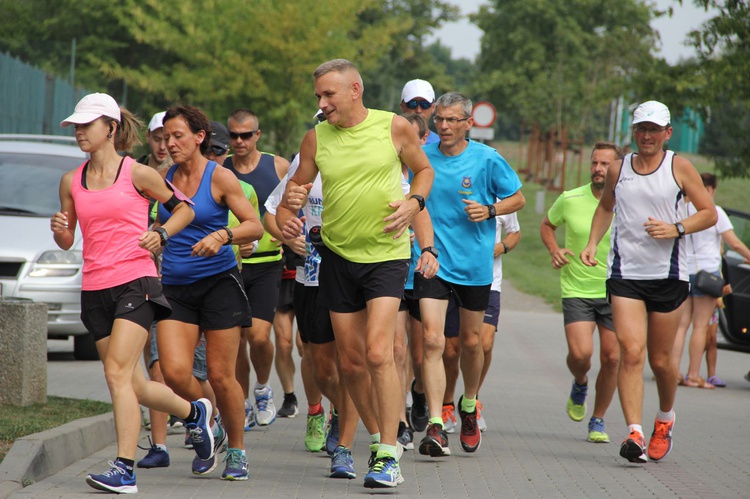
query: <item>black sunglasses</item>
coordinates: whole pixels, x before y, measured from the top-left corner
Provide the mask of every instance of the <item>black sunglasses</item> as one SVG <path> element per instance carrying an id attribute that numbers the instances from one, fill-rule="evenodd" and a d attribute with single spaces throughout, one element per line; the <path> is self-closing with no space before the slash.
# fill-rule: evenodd
<path id="1" fill-rule="evenodd" d="M 433 103 L 427 100 L 413 99 L 405 103 L 407 108 L 412 109 L 412 110 L 420 107 L 425 110 L 429 109 L 433 104 Z"/>
<path id="2" fill-rule="evenodd" d="M 215 156 L 221 156 L 227 153 L 227 149 L 219 146 L 212 146 L 211 145 L 210 150 Z"/>
<path id="3" fill-rule="evenodd" d="M 235 139 L 240 138 L 243 140 L 247 140 L 253 137 L 254 135 L 258 130 L 253 130 L 255 131 L 243 132 L 239 133 L 230 131 L 229 135 L 232 140 L 237 140 Z"/>

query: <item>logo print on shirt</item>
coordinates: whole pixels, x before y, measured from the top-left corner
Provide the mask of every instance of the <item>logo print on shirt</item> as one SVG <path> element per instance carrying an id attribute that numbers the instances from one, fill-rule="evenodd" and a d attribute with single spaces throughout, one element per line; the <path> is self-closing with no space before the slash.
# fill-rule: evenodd
<path id="1" fill-rule="evenodd" d="M 462 183 L 462 187 L 465 188 L 469 188 L 472 186 L 472 182 L 471 177 L 463 177 Z"/>
<path id="2" fill-rule="evenodd" d="M 134 309 L 134 308 L 132 304 L 133 303 L 129 303 L 124 307 L 130 309 Z"/>

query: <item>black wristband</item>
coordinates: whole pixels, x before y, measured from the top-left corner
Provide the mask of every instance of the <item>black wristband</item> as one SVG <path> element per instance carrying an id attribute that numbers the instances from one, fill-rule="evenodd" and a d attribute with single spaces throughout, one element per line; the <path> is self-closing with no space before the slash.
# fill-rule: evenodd
<path id="1" fill-rule="evenodd" d="M 159 234 L 160 238 L 160 242 L 161 246 L 165 246 L 167 244 L 169 237 L 169 235 L 166 230 L 163 227 L 159 227 L 153 230 L 153 231 Z"/>
<path id="2" fill-rule="evenodd" d="M 489 204 L 486 206 L 488 210 L 488 219 L 491 219 L 496 217 L 496 210 L 493 204 Z"/>
<path id="3" fill-rule="evenodd" d="M 431 254 L 436 258 L 438 257 L 438 250 L 435 248 L 431 246 L 427 246 L 429 247 L 422 248 L 421 253 L 422 254 L 426 253 L 424 252 L 428 252 Z"/>
<path id="4" fill-rule="evenodd" d="M 231 245 L 233 240 L 233 234 L 231 230 L 226 226 L 222 227 L 222 229 L 226 231 L 228 236 L 228 240 L 222 245 Z"/>
<path id="5" fill-rule="evenodd" d="M 506 243 L 505 243 L 501 241 L 500 243 L 504 248 L 504 254 L 510 253 L 509 252 L 510 250 Z"/>
<path id="6" fill-rule="evenodd" d="M 425 206 L 425 201 L 424 197 L 420 195 L 414 194 L 415 195 L 411 195 L 409 199 L 415 199 L 417 200 L 419 205 L 420 211 L 424 210 Z"/>

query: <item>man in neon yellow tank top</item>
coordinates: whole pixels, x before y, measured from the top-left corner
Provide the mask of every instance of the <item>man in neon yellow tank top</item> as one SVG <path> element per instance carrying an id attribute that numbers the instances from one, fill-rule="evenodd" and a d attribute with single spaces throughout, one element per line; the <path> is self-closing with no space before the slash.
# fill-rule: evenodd
<path id="1" fill-rule="evenodd" d="M 408 235 L 400 237 L 412 221 L 421 247 L 433 246 L 432 233 L 425 213 L 417 217 L 432 186 L 433 173 L 415 132 L 407 120 L 392 113 L 365 108 L 362 101 L 363 83 L 355 66 L 349 61 L 338 59 L 323 64 L 313 73 L 315 93 L 326 120 L 307 133 L 301 145 L 299 169 L 289 181 L 284 198 L 277 211 L 277 223 L 288 238 L 300 234 L 299 228 L 287 224 L 303 205 L 317 173 L 321 174 L 325 205 L 322 215 L 322 236 L 324 243 L 319 281 L 321 302 L 330 310 L 339 358 L 349 391 L 359 412 L 372 414 L 373 398 L 377 398 L 379 432 L 371 435 L 373 453 L 377 449 L 364 484 L 368 488 L 394 487 L 402 482 L 397 454 L 397 436 L 401 397 L 396 396 L 400 386 L 393 355 L 396 319 L 408 269 L 410 250 Z M 422 255 L 417 270 L 432 278 L 437 270 L 437 258 L 428 252 Z M 401 187 L 401 162 L 410 167 L 414 174 L 410 192 L 405 200 Z"/>

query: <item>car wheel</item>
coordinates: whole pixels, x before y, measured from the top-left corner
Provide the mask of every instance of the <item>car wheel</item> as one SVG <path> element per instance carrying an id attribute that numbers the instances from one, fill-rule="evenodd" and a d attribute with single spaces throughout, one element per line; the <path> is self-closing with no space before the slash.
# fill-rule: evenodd
<path id="1" fill-rule="evenodd" d="M 99 360 L 99 355 L 95 343 L 95 341 L 92 334 L 88 333 L 83 335 L 74 336 L 74 358 L 78 360 Z"/>

